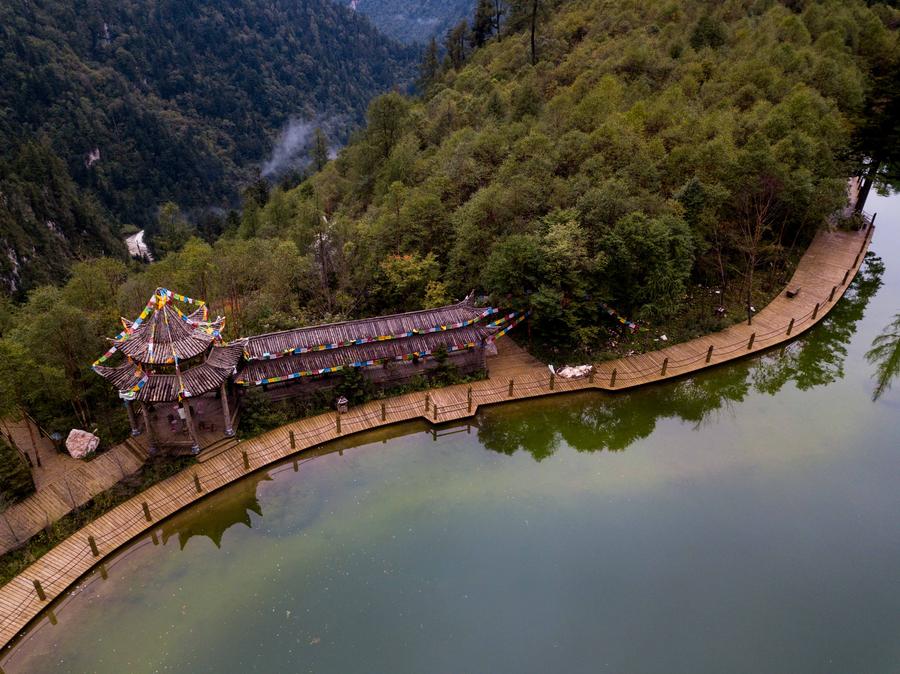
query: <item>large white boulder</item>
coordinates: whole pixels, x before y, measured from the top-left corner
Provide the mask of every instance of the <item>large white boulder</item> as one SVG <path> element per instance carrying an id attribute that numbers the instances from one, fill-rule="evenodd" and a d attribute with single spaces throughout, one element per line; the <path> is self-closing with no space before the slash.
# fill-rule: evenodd
<path id="1" fill-rule="evenodd" d="M 73 458 L 80 459 L 85 458 L 94 452 L 98 448 L 100 441 L 99 437 L 89 432 L 78 429 L 72 429 L 69 434 L 66 441 L 66 449 Z"/>

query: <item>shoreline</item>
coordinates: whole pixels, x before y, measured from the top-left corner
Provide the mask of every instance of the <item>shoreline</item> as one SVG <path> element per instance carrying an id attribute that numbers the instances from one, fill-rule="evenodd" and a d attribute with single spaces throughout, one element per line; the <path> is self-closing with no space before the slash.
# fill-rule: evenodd
<path id="1" fill-rule="evenodd" d="M 861 266 L 875 227 L 870 225 L 857 232 L 820 232 L 802 257 L 786 289 L 801 288 L 798 296 L 788 299 L 783 291 L 753 318 L 752 325 L 743 324 L 656 351 L 599 363 L 590 377 L 568 380 L 551 376 L 546 366 L 522 352 L 513 354 L 485 380 L 366 403 L 344 415 L 325 414 L 292 423 L 243 442 L 204 463 L 189 468 L 157 484 L 117 506 L 55 547 L 0 589 L 0 604 L 5 614 L 0 620 L 0 644 L 7 650 L 33 621 L 94 567 L 167 518 L 225 486 L 274 463 L 336 439 L 411 420 L 425 420 L 434 425 L 475 416 L 479 406 L 592 389 L 607 391 L 625 390 L 665 380 L 678 378 L 789 343 L 823 319 L 840 299 Z M 35 581 L 40 584 L 41 599 Z"/>

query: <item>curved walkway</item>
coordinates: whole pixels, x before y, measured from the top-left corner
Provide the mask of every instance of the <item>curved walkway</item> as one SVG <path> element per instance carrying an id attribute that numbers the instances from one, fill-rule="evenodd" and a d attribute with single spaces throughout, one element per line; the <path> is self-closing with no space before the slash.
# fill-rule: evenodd
<path id="1" fill-rule="evenodd" d="M 787 289 L 801 288 L 794 299 L 781 294 L 753 318 L 753 325 L 743 324 L 666 349 L 598 364 L 590 377 L 568 381 L 551 376 L 549 369 L 510 343 L 503 344 L 502 354 L 489 362 L 490 378 L 470 385 L 458 385 L 364 404 L 341 416 L 330 414 L 304 419 L 239 444 L 225 452 L 153 486 L 105 514 L 54 548 L 0 589 L 0 644 L 7 645 L 44 609 L 98 563 L 136 537 L 153 528 L 160 521 L 218 489 L 258 469 L 302 451 L 343 436 L 403 421 L 422 419 L 438 423 L 472 416 L 480 405 L 586 389 L 620 390 L 677 377 L 752 354 L 791 340 L 820 321 L 837 302 L 860 267 L 874 227 L 858 232 L 822 232 L 817 236 L 801 260 Z"/>

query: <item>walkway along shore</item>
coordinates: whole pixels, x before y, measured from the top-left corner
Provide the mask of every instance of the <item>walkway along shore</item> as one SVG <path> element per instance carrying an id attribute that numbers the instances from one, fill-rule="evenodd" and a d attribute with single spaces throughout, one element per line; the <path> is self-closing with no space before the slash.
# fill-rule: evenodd
<path id="1" fill-rule="evenodd" d="M 0 589 L 0 646 L 8 646 L 41 612 L 95 566 L 135 538 L 154 529 L 164 519 L 221 488 L 282 459 L 337 438 L 396 423 L 420 419 L 439 423 L 471 417 L 483 405 L 589 389 L 619 391 L 692 373 L 787 343 L 822 320 L 839 300 L 860 268 L 874 230 L 874 223 L 857 232 L 820 232 L 806 251 L 786 289 L 748 323 L 647 354 L 636 355 L 598 364 L 591 376 L 571 381 L 552 376 L 548 368 L 511 343 L 502 344 L 500 355 L 489 360 L 489 379 L 362 404 L 343 415 L 327 414 L 300 420 L 239 444 L 226 451 L 157 484 L 106 513 L 55 547 Z"/>

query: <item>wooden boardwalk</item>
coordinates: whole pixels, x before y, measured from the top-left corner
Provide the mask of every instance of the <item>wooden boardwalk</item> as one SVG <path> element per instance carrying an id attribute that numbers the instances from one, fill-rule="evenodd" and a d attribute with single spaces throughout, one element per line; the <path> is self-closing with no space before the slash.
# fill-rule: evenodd
<path id="1" fill-rule="evenodd" d="M 36 492 L 10 507 L 0 517 L 0 554 L 13 549 L 74 509 L 83 505 L 124 478 L 140 469 L 147 457 L 146 449 L 138 442 L 134 440 L 114 446 L 89 461 L 78 460 L 56 450 L 52 443 L 27 419 L 4 423 L 4 430 L 8 430 L 17 446 L 26 452 L 34 465 L 32 471 Z"/>
<path id="2" fill-rule="evenodd" d="M 490 378 L 470 385 L 458 385 L 364 404 L 341 416 L 326 414 L 298 421 L 235 446 L 152 487 L 104 515 L 53 549 L 0 589 L 0 644 L 9 644 L 37 616 L 87 572 L 119 548 L 157 525 L 160 521 L 218 489 L 272 463 L 340 437 L 399 422 L 422 419 L 437 423 L 469 417 L 482 405 L 586 389 L 621 390 L 680 376 L 767 349 L 792 339 L 821 320 L 838 301 L 859 269 L 874 228 L 859 232 L 821 232 L 801 260 L 788 288 L 801 287 L 800 293 L 791 300 L 783 293 L 754 317 L 752 325 L 737 325 L 720 332 L 655 352 L 598 364 L 594 375 L 573 381 L 552 377 L 548 368 L 508 341 L 500 342 L 500 355 L 489 360 Z"/>

